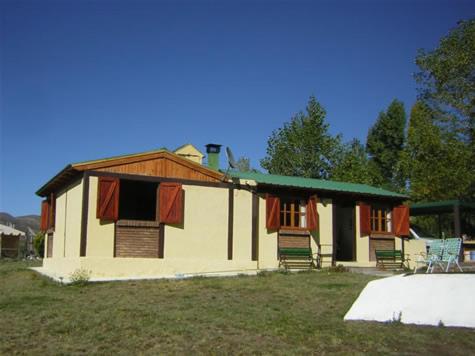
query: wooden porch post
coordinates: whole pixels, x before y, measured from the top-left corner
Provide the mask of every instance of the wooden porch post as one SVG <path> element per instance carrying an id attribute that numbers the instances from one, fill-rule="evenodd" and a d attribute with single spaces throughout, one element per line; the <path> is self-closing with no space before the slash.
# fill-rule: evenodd
<path id="1" fill-rule="evenodd" d="M 441 240 L 442 237 L 442 227 L 441 218 L 441 214 L 439 214 L 441 213 L 437 214 L 438 218 L 438 235 Z"/>
<path id="2" fill-rule="evenodd" d="M 454 214 L 454 237 L 459 238 L 461 237 L 461 222 L 460 211 L 460 207 L 457 203 L 453 208 Z"/>

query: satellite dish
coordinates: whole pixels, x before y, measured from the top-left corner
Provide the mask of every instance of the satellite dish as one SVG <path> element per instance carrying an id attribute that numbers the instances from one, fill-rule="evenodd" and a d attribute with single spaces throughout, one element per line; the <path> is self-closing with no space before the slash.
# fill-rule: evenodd
<path id="1" fill-rule="evenodd" d="M 234 169 L 237 168 L 237 164 L 234 158 L 234 156 L 230 148 L 228 147 L 226 147 L 226 153 L 228 161 L 229 167 Z"/>

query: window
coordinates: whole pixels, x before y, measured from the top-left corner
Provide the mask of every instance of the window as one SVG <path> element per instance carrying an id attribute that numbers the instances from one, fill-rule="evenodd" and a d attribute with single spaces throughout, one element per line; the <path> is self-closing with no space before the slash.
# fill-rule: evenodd
<path id="1" fill-rule="evenodd" d="M 155 221 L 156 219 L 157 193 L 157 184 L 148 182 L 125 180 L 121 180 L 120 184 L 119 205 L 119 219 Z"/>
<path id="2" fill-rule="evenodd" d="M 371 206 L 371 216 L 370 214 L 371 230 L 372 232 L 385 233 L 392 231 L 391 226 L 391 209 L 386 206 L 376 206 Z"/>
<path id="3" fill-rule="evenodd" d="M 282 198 L 280 205 L 280 226 L 290 228 L 303 228 L 307 227 L 307 202 L 302 199 L 288 199 Z"/>

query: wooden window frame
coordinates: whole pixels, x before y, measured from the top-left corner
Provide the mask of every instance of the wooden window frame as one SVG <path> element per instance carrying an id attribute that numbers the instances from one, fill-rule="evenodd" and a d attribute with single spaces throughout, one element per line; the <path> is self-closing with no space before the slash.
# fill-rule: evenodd
<path id="1" fill-rule="evenodd" d="M 308 230 L 307 226 L 308 224 L 307 218 L 308 200 L 302 197 L 293 197 L 285 196 L 280 198 L 280 213 L 279 211 L 280 227 L 281 229 L 300 230 Z M 305 217 L 306 226 L 304 227 L 300 226 L 301 220 L 304 215 Z M 287 214 L 290 214 L 290 225 L 286 222 Z M 304 202 L 305 210 L 304 214 L 301 210 L 302 202 Z M 297 213 L 298 219 L 298 224 L 299 225 L 295 226 L 295 217 Z M 299 202 L 297 210 L 295 204 L 296 200 Z M 286 210 L 290 202 L 290 210 Z M 282 219 L 282 213 L 284 218 Z"/>
<path id="2" fill-rule="evenodd" d="M 393 235 L 392 208 L 388 205 L 381 205 L 377 204 L 375 205 L 371 205 L 370 216 L 370 221 L 371 233 L 383 235 Z"/>

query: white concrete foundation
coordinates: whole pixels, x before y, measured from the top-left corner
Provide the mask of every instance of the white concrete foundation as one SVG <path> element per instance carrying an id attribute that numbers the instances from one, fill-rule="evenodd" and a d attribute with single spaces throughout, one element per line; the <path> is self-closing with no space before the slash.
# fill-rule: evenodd
<path id="1" fill-rule="evenodd" d="M 230 271 L 222 272 L 194 273 L 180 273 L 172 275 L 150 276 L 129 276 L 125 277 L 121 276 L 113 277 L 91 277 L 88 282 L 124 281 L 135 280 L 147 280 L 170 279 L 183 279 L 197 277 L 232 277 L 242 275 L 254 276 L 261 272 L 271 272 L 279 270 L 277 269 L 262 269 L 260 270 L 252 270 Z M 71 283 L 70 275 L 61 275 L 43 267 L 31 267 L 30 269 L 49 278 L 50 278 L 57 282 L 65 284 Z"/>
<path id="2" fill-rule="evenodd" d="M 406 324 L 437 325 L 475 328 L 475 304 L 473 300 L 475 293 L 475 274 L 450 274 L 414 275 L 410 274 L 391 277 L 373 281 L 366 286 L 345 316 L 343 320 L 361 320 L 385 322 L 398 321 Z"/>

